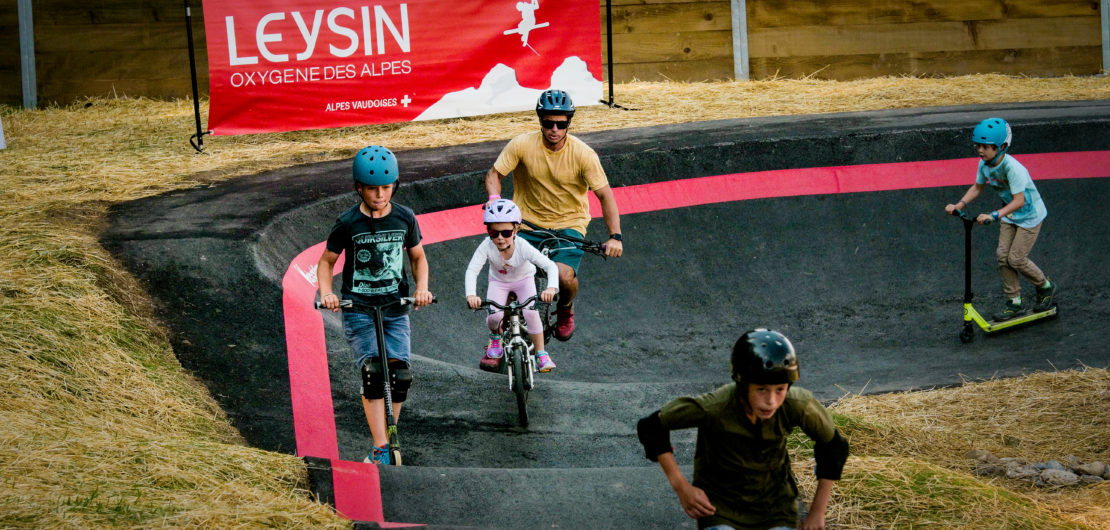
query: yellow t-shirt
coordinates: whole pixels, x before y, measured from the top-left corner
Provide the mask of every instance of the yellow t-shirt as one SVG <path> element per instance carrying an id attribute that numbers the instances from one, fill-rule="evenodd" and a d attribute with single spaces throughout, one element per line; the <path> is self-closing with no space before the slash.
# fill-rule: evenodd
<path id="1" fill-rule="evenodd" d="M 564 147 L 558 151 L 552 151 L 544 146 L 541 130 L 519 135 L 511 140 L 500 154 L 493 167 L 501 175 L 513 174 L 513 200 L 520 208 L 524 219 L 543 227 L 556 229 L 569 228 L 585 234 L 590 218 L 587 190 L 608 187 L 607 178 L 595 151 L 573 135 L 567 134 Z"/>

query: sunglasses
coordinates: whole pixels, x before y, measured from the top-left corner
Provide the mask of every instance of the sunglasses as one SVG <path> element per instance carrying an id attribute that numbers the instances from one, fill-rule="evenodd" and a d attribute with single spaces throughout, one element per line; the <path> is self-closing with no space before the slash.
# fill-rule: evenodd
<path id="1" fill-rule="evenodd" d="M 570 120 L 561 121 L 557 121 L 548 119 L 541 119 L 541 127 L 548 129 L 567 129 L 569 126 Z"/>
<path id="2" fill-rule="evenodd" d="M 514 229 L 506 230 L 498 230 L 488 229 L 487 231 L 491 239 L 495 239 L 499 236 L 507 239 L 513 237 L 514 233 Z"/>

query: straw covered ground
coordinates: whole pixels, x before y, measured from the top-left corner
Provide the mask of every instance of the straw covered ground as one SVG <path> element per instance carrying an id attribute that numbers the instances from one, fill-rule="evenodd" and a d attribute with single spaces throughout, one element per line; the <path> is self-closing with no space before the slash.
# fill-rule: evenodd
<path id="1" fill-rule="evenodd" d="M 96 241 L 107 208 L 111 204 L 293 164 L 350 157 L 362 145 L 377 143 L 397 150 L 504 139 L 535 126 L 531 113 L 427 122 L 236 137 L 206 138 L 206 154 L 196 155 L 186 142 L 193 126 L 191 102 L 119 98 L 90 100 L 69 106 L 30 111 L 0 106 L 7 149 L 0 151 L 0 246 L 0 411 L 0 527 L 257 527 L 341 527 L 345 523 L 309 497 L 304 467 L 296 457 L 247 448 L 201 383 L 179 366 L 159 323 L 151 318 L 151 300 Z M 835 406 L 855 449 L 829 515 L 838 527 L 1110 527 L 1110 487 L 1102 485 L 1048 491 L 973 475 L 966 450 L 983 447 L 1002 457 L 1110 459 L 1109 372 L 1092 370 L 1048 373 L 929 392 L 847 397 Z M 1110 82 L 1105 78 L 1038 79 L 984 75 L 943 79 L 887 78 L 847 82 L 800 80 L 712 83 L 630 83 L 617 86 L 617 101 L 636 112 L 584 106 L 575 118 L 576 132 L 713 119 L 1013 101 L 1108 99 Z M 799 478 L 809 477 L 804 447 L 799 449 Z"/>

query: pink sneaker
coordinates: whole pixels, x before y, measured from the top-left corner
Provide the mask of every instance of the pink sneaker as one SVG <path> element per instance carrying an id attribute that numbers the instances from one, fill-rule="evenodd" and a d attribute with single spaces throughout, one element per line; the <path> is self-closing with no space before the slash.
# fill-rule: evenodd
<path id="1" fill-rule="evenodd" d="M 550 358 L 547 352 L 542 350 L 536 355 L 537 367 L 537 371 L 545 373 L 553 370 L 556 366 L 554 362 Z"/>
<path id="2" fill-rule="evenodd" d="M 497 372 L 499 368 L 503 354 L 503 351 L 500 342 L 501 336 L 497 334 L 491 334 L 489 343 L 488 343 L 485 356 L 480 361 L 479 368 L 485 371 Z"/>
<path id="3" fill-rule="evenodd" d="M 575 326 L 573 311 L 561 308 L 556 310 L 556 321 L 554 333 L 554 337 L 561 341 L 566 341 L 570 339 L 574 332 Z"/>

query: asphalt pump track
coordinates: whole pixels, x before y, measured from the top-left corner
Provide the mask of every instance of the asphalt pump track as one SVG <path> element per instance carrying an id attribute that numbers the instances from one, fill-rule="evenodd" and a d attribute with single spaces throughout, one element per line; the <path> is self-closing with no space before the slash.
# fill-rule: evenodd
<path id="1" fill-rule="evenodd" d="M 584 257 L 575 337 L 549 345 L 558 370 L 540 375 L 529 400 L 530 427 L 517 428 L 515 406 L 504 377 L 476 369 L 485 344 L 484 316 L 465 309 L 462 284 L 464 267 L 480 238 L 481 179 L 505 141 L 397 153 L 403 176 L 396 200 L 420 213 L 437 304 L 412 315 L 415 382 L 400 423 L 406 466 L 378 468 L 358 463 L 369 447 L 357 379 L 338 319 L 312 310 L 312 266 L 337 214 L 355 203 L 347 160 L 292 167 L 114 206 L 101 241 L 151 290 L 181 364 L 205 383 L 251 446 L 307 456 L 316 493 L 353 519 L 480 527 L 692 527 L 657 466 L 645 459 L 635 436 L 635 422 L 674 396 L 704 392 L 728 381 L 728 350 L 739 334 L 753 326 L 770 326 L 792 337 L 801 357 L 801 384 L 827 402 L 842 395 L 933 387 L 1044 370 L 1110 365 L 1102 328 L 1110 316 L 1110 281 L 1104 273 L 1110 242 L 1110 218 L 1100 206 L 1110 190 L 1110 101 L 950 107 L 706 122 L 581 134 L 599 154 L 621 206 L 626 255 L 617 260 Z M 1032 256 L 1059 285 L 1060 318 L 962 344 L 957 338 L 962 322 L 962 225 L 942 212 L 974 180 L 975 162 L 968 137 L 972 125 L 991 115 L 1007 118 L 1015 129 L 1014 155 L 1030 169 L 1050 212 Z M 974 282 L 977 306 L 992 311 L 1002 299 L 993 252 L 996 235 L 992 227 L 974 229 Z M 694 432 L 673 433 L 679 463 L 692 462 Z M 971 210 L 997 208 L 986 192 Z M 588 236 L 601 238 L 606 228 L 595 218 Z"/>

